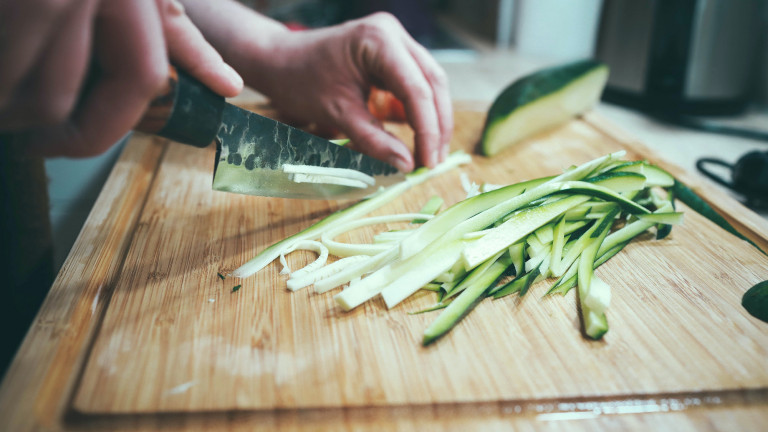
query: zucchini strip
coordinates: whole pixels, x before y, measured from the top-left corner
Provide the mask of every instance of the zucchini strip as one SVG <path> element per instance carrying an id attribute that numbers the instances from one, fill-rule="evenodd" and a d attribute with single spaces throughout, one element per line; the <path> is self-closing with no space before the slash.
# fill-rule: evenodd
<path id="1" fill-rule="evenodd" d="M 419 214 L 406 213 L 404 214 L 377 216 L 351 221 L 346 224 L 329 229 L 324 232 L 321 237 L 321 241 L 328 249 L 332 253 L 337 256 L 344 257 L 356 255 L 375 255 L 389 249 L 392 245 L 384 244 L 356 244 L 344 243 L 333 240 L 336 236 L 341 234 L 364 226 L 375 225 L 392 222 L 397 222 L 410 221 L 418 217 L 430 219 L 434 216 Z"/>
<path id="2" fill-rule="evenodd" d="M 294 272 L 286 283 L 289 290 L 294 291 L 301 289 L 341 271 L 352 263 L 369 260 L 370 257 L 363 255 L 346 257 L 318 269 L 312 272 L 308 272 L 297 276 Z"/>
<path id="3" fill-rule="evenodd" d="M 471 156 L 463 152 L 459 151 L 449 155 L 444 162 L 432 169 L 420 168 L 407 175 L 404 181 L 382 189 L 370 197 L 356 203 L 345 209 L 335 212 L 311 226 L 268 247 L 237 269 L 232 272 L 231 276 L 243 278 L 250 276 L 259 271 L 279 256 L 281 252 L 294 243 L 303 240 L 318 239 L 325 230 L 359 218 L 381 207 L 395 199 L 411 188 L 461 165 L 471 162 Z"/>
<path id="4" fill-rule="evenodd" d="M 375 179 L 371 176 L 357 170 L 344 168 L 326 167 L 307 165 L 299 165 L 285 164 L 281 167 L 283 171 L 290 174 L 321 177 L 329 177 L 343 179 L 355 180 L 364 185 L 363 187 L 371 186 L 375 185 Z"/>

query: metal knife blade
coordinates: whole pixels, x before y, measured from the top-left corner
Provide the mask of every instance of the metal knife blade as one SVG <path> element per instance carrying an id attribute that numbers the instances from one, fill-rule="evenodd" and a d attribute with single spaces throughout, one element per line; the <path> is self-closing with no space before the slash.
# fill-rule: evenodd
<path id="1" fill-rule="evenodd" d="M 286 198 L 329 199 L 361 198 L 369 195 L 379 188 L 402 180 L 405 176 L 391 165 L 277 121 L 227 103 L 224 109 L 219 130 L 216 136 L 217 150 L 213 184 L 215 190 L 245 194 Z M 299 183 L 294 181 L 292 174 L 282 171 L 285 164 L 353 169 L 374 177 L 375 185 L 363 188 L 324 183 Z"/>
<path id="2" fill-rule="evenodd" d="M 144 132 L 153 133 L 186 144 L 198 147 L 206 147 L 215 141 L 217 146 L 212 189 L 245 194 L 288 198 L 325 199 L 361 198 L 371 194 L 383 186 L 402 180 L 405 176 L 393 166 L 290 126 L 232 105 L 184 72 L 171 67 L 167 86 L 153 101 L 136 129 Z M 358 187 L 335 184 L 339 177 L 314 176 L 311 180 L 324 182 L 309 183 L 294 181 L 295 175 L 282 171 L 285 164 L 350 169 L 372 176 L 376 181 L 373 186 Z"/>

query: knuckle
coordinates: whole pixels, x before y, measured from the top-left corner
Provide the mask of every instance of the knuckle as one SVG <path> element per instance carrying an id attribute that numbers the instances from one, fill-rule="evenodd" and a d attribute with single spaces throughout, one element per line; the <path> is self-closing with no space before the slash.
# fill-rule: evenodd
<path id="1" fill-rule="evenodd" d="M 392 31 L 394 26 L 399 26 L 399 23 L 395 17 L 389 13 L 385 12 L 377 12 L 358 21 L 357 27 L 358 31 L 362 37 L 370 37 L 379 40 L 385 40 L 394 36 Z"/>
<path id="2" fill-rule="evenodd" d="M 54 96 L 49 95 L 44 98 L 37 98 L 36 102 L 31 106 L 29 111 L 31 117 L 41 124 L 48 125 L 53 125 L 65 122 L 69 117 L 75 105 L 76 97 L 74 94 L 63 94 Z"/>
<path id="3" fill-rule="evenodd" d="M 429 78 L 432 83 L 436 86 L 443 88 L 447 88 L 449 84 L 448 76 L 442 68 L 438 68 L 432 70 L 429 74 Z"/>
<path id="4" fill-rule="evenodd" d="M 432 102 L 434 95 L 432 91 L 428 86 L 424 84 L 414 85 L 409 88 L 409 99 L 417 103 Z"/>
<path id="5" fill-rule="evenodd" d="M 139 69 L 133 78 L 135 89 L 139 94 L 147 96 L 153 96 L 161 91 L 168 77 L 169 72 L 166 65 L 157 64 L 149 64 Z"/>

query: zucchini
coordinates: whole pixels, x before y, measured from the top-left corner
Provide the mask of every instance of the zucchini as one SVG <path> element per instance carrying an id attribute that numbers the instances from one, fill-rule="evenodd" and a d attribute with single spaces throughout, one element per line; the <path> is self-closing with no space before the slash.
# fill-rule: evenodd
<path id="1" fill-rule="evenodd" d="M 768 323 L 768 281 L 762 281 L 751 288 L 742 296 L 742 305 L 752 316 Z"/>
<path id="2" fill-rule="evenodd" d="M 497 97 L 489 110 L 481 141 L 482 152 L 487 156 L 492 156 L 504 149 L 534 134 L 560 125 L 590 108 L 598 101 L 608 77 L 608 69 L 606 65 L 593 60 L 583 60 L 542 70 L 519 79 L 506 88 Z"/>
<path id="3" fill-rule="evenodd" d="M 379 208 L 398 197 L 410 188 L 460 165 L 471 162 L 471 157 L 465 153 L 459 151 L 451 154 L 444 162 L 432 169 L 420 168 L 407 175 L 404 181 L 382 189 L 372 196 L 356 203 L 348 208 L 335 212 L 308 228 L 282 240 L 268 247 L 233 272 L 232 276 L 244 278 L 254 274 L 279 257 L 281 253 L 295 243 L 304 240 L 318 239 L 322 233 L 328 229 L 342 225 L 359 218 Z"/>
<path id="4" fill-rule="evenodd" d="M 461 293 L 454 299 L 428 328 L 424 332 L 422 341 L 422 345 L 428 345 L 447 333 L 462 319 L 484 298 L 486 293 L 504 273 L 511 263 L 505 254 L 500 254 L 487 268 L 474 278 L 471 273 L 466 279 L 472 279 Z"/>

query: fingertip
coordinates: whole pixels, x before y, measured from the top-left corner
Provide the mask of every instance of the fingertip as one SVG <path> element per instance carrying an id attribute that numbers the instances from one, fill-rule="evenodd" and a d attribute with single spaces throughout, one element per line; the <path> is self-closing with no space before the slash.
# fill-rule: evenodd
<path id="1" fill-rule="evenodd" d="M 228 87 L 222 89 L 222 96 L 227 97 L 233 97 L 238 95 L 243 89 L 244 85 L 244 81 L 241 75 L 231 66 L 228 63 L 222 62 L 222 68 L 224 77 L 228 82 Z"/>
<path id="2" fill-rule="evenodd" d="M 394 153 L 387 158 L 387 162 L 392 165 L 400 171 L 406 173 L 413 171 L 415 165 L 413 159 L 409 153 L 405 154 Z"/>

